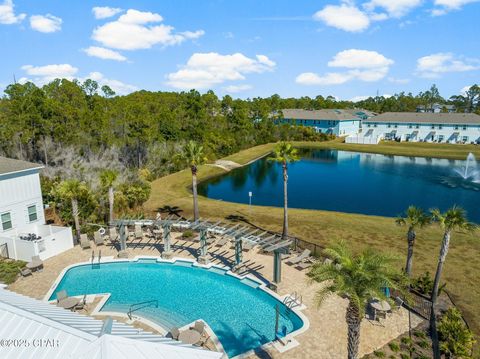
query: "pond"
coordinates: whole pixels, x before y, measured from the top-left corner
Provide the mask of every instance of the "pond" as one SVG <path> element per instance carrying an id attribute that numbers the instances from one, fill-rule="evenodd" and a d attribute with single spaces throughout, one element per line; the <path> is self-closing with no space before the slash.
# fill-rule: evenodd
<path id="1" fill-rule="evenodd" d="M 314 209 L 385 216 L 396 216 L 404 212 L 409 205 L 415 205 L 425 209 L 438 208 L 445 210 L 456 204 L 464 208 L 467 212 L 470 220 L 480 223 L 480 178 L 477 162 L 472 154 L 465 161 L 416 157 L 395 156 L 332 150 L 313 150 L 301 149 L 301 161 L 289 165 L 288 172 L 289 207 L 294 208 Z M 198 190 L 201 195 L 214 199 L 249 204 L 249 192 L 252 192 L 252 205 L 283 206 L 283 179 L 281 165 L 262 158 L 247 166 L 236 169 L 226 174 L 200 183 Z"/>

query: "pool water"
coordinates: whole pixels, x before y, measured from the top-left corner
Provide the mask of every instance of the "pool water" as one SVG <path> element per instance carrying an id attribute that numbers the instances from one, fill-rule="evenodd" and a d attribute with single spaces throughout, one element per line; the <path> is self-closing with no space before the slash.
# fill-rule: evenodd
<path id="1" fill-rule="evenodd" d="M 209 270 L 197 267 L 192 267 L 191 263 L 177 261 L 175 264 L 148 261 L 107 263 L 98 266 L 86 265 L 77 266 L 68 270 L 50 298 L 52 300 L 56 298 L 56 292 L 65 289 L 69 295 L 77 295 L 101 293 L 111 293 L 110 298 L 101 310 L 127 313 L 131 304 L 152 300 L 158 300 L 158 308 L 148 307 L 134 313 L 159 324 L 166 329 L 180 327 L 199 319 L 205 320 L 218 337 L 230 358 L 262 345 L 275 339 L 275 308 L 278 304 L 281 313 L 279 328 L 287 327 L 287 334 L 302 327 L 304 322 L 293 312 L 272 296 L 259 288 L 250 280 L 246 282 L 226 274 L 223 270 Z"/>
<path id="2" fill-rule="evenodd" d="M 398 156 L 331 150 L 300 150 L 301 160 L 288 166 L 288 203 L 291 208 L 315 209 L 395 217 L 402 213 L 412 204 L 427 210 L 438 207 L 443 211 L 456 204 L 464 208 L 470 220 L 480 224 L 480 164 L 474 160 L 468 165 L 471 176 L 463 177 L 467 161 Z M 214 199 L 240 203 L 249 203 L 249 191 L 253 194 L 252 205 L 283 206 L 283 179 L 281 165 L 262 158 L 247 166 L 235 169 L 224 175 L 209 179 L 199 184 L 198 190 L 201 195 Z"/>

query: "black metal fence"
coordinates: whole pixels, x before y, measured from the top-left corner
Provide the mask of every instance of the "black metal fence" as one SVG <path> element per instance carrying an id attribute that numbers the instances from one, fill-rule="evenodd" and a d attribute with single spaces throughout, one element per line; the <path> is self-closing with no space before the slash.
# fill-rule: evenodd
<path id="1" fill-rule="evenodd" d="M 7 243 L 5 243 L 0 245 L 0 258 L 9 258 L 9 255 Z"/>

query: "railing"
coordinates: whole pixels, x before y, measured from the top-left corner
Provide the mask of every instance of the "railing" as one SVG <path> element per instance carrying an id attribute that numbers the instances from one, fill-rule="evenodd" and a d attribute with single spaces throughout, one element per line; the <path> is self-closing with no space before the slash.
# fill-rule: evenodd
<path id="1" fill-rule="evenodd" d="M 288 296 L 284 298 L 283 302 L 287 307 L 291 309 L 298 306 L 301 306 L 303 302 L 302 296 L 297 293 L 298 292 L 294 292 Z"/>
<path id="2" fill-rule="evenodd" d="M 409 300 L 404 300 L 404 306 L 418 315 L 427 320 L 430 320 L 431 312 L 431 308 L 432 306 L 430 298 L 412 289 L 410 292 Z M 392 290 L 391 295 L 393 297 L 401 297 L 400 293 Z"/>
<path id="3" fill-rule="evenodd" d="M 5 244 L 0 245 L 0 258 L 9 258 L 8 246 L 7 243 L 3 243 Z"/>
<path id="4" fill-rule="evenodd" d="M 137 303 L 130 305 L 130 307 L 127 313 L 127 315 L 131 321 L 132 317 L 132 313 L 139 310 L 153 305 L 157 308 L 158 308 L 158 300 L 150 300 L 148 301 Z"/>

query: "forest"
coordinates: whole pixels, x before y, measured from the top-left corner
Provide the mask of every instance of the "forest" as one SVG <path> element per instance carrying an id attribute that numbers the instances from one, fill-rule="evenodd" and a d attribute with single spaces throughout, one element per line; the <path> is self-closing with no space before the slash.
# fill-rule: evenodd
<path id="1" fill-rule="evenodd" d="M 480 87 L 474 84 L 465 94 L 443 99 L 435 85 L 428 90 L 415 95 L 403 92 L 390 97 L 376 96 L 356 103 L 338 100 L 331 96 L 283 98 L 276 94 L 266 98 L 235 99 L 228 95 L 219 98 L 212 90 L 202 94 L 194 90 L 186 92 L 160 92 L 138 91 L 125 96 L 118 96 L 107 86 L 101 86 L 91 79 L 83 82 L 58 79 L 40 87 L 31 82 L 9 84 L 0 100 L 0 155 L 41 163 L 46 167 L 42 172 L 43 192 L 47 203 L 57 204 L 64 219 L 69 221 L 69 200 L 58 189 L 62 181 L 75 180 L 82 184 L 82 197 L 79 201 L 82 217 L 94 220 L 104 220 L 107 216 L 105 186 L 110 187 L 113 181 L 102 181 L 102 173 L 106 170 L 115 173 L 116 201 L 117 210 L 134 210 L 147 199 L 150 191 L 149 181 L 180 169 L 173 159 L 188 139 L 202 144 L 209 162 L 255 145 L 282 140 L 318 141 L 328 139 L 325 135 L 315 133 L 312 129 L 299 126 L 275 125 L 274 121 L 284 108 L 327 109 L 361 108 L 379 113 L 390 111 L 415 111 L 417 106 L 430 106 L 435 103 L 455 105 L 457 112 L 480 112 Z"/>

